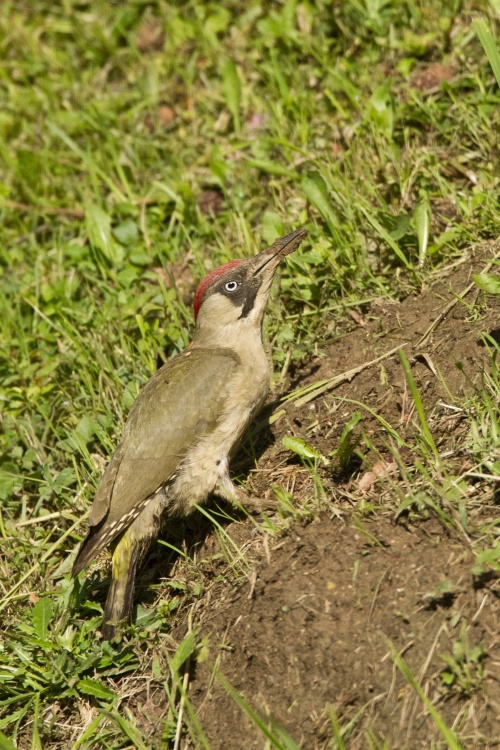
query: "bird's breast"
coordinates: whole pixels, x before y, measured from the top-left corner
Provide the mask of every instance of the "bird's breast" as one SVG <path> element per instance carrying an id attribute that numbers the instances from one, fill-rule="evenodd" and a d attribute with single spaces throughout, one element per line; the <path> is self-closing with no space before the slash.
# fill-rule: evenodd
<path id="1" fill-rule="evenodd" d="M 228 463 L 246 430 L 264 404 L 269 388 L 269 365 L 263 349 L 262 354 L 254 352 L 254 358 L 243 359 L 242 364 L 225 384 L 224 407 L 215 429 L 206 434 L 200 429 L 198 438 L 185 456 L 172 489 L 175 497 L 175 510 L 182 515 L 188 512 L 193 505 L 203 503 L 227 473 Z"/>

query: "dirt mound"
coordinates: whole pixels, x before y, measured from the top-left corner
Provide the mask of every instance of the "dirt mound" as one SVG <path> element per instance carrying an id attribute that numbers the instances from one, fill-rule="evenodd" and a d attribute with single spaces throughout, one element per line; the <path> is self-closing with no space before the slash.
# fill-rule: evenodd
<path id="1" fill-rule="evenodd" d="M 388 638 L 435 702 L 446 692 L 449 698 L 438 707 L 450 727 L 456 721 L 473 735 L 492 738 L 498 725 L 498 704 L 500 692 L 492 670 L 486 683 L 480 678 L 481 661 L 471 664 L 470 691 L 483 684 L 475 708 L 468 716 L 460 716 L 462 703 L 458 695 L 445 690 L 446 664 L 441 655 L 452 656 L 461 628 L 466 627 L 469 653 L 480 645 L 493 661 L 498 660 L 499 606 L 494 596 L 474 587 L 470 571 L 471 559 L 461 540 L 447 537 L 440 524 L 430 522 L 411 532 L 386 520 L 365 523 L 361 529 L 324 516 L 304 528 L 297 528 L 270 553 L 270 563 L 264 555 L 256 563 L 256 577 L 214 613 L 201 616 L 202 635 L 210 634 L 210 662 L 219 654 L 221 672 L 263 718 L 270 716 L 279 721 L 302 748 L 328 748 L 332 733 L 327 706 L 333 706 L 343 726 L 352 719 L 357 730 L 368 726 L 379 739 L 389 740 L 391 748 L 427 748 L 439 739 L 439 732 L 420 700 L 393 663 Z M 200 665 L 190 695 L 213 750 L 232 748 L 263 748 L 264 742 L 260 733 L 217 681 L 210 689 L 211 667 Z"/>
<path id="2" fill-rule="evenodd" d="M 358 324 L 329 346 L 326 355 L 308 364 L 307 370 L 296 373 L 291 388 L 301 388 L 366 364 L 401 345 L 412 367 L 412 373 L 425 406 L 428 419 L 434 422 L 439 432 L 449 432 L 449 425 L 437 425 L 442 418 L 447 423 L 453 415 L 453 398 L 472 393 L 474 385 L 480 385 L 482 369 L 490 359 L 482 336 L 486 332 L 498 341 L 500 337 L 500 299 L 488 296 L 486 308 L 483 295 L 471 281 L 471 275 L 482 271 L 486 262 L 500 248 L 493 246 L 479 250 L 477 256 L 443 273 L 442 277 L 419 295 L 412 295 L 401 303 L 383 298 L 372 303 L 366 313 L 357 313 Z M 364 370 L 332 392 L 334 399 L 327 394 L 306 407 L 298 410 L 291 404 L 287 410 L 288 427 L 299 434 L 303 425 L 310 426 L 312 416 L 319 422 L 313 436 L 321 449 L 323 435 L 328 439 L 323 448 L 326 452 L 334 447 L 331 426 L 340 426 L 350 418 L 356 406 L 349 404 L 349 400 L 365 404 L 399 430 L 403 438 L 413 433 L 414 407 L 397 352 Z M 364 411 L 365 426 L 376 434 L 381 432 L 379 419 L 373 419 Z M 343 398 L 347 403 L 338 414 L 338 406 Z M 277 437 L 283 431 L 278 426 Z"/>

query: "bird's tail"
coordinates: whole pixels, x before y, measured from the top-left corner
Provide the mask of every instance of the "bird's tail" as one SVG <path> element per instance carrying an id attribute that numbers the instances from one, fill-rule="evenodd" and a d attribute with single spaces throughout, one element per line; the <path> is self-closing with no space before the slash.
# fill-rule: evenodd
<path id="1" fill-rule="evenodd" d="M 72 567 L 72 576 L 78 575 L 85 566 L 100 552 L 113 541 L 113 537 L 106 533 L 106 527 L 104 520 L 98 527 L 90 527 L 88 534 L 82 543 Z M 122 530 L 118 529 L 117 534 Z"/>
<path id="2" fill-rule="evenodd" d="M 126 532 L 115 549 L 112 560 L 112 580 L 105 605 L 102 629 L 103 640 L 110 640 L 115 636 L 120 625 L 129 620 L 132 609 L 136 574 L 139 561 L 144 551 L 141 547 L 140 540 L 134 539 L 132 535 Z"/>

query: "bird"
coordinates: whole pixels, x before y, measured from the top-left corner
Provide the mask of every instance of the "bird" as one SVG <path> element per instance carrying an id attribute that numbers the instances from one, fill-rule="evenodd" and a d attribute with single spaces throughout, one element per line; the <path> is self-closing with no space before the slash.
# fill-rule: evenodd
<path id="1" fill-rule="evenodd" d="M 204 503 L 213 495 L 258 512 L 262 504 L 255 498 L 249 497 L 234 485 L 229 475 L 229 464 L 246 430 L 263 406 L 269 390 L 270 364 L 263 345 L 262 324 L 275 271 L 283 258 L 296 250 L 307 234 L 307 229 L 301 228 L 275 241 L 269 248 L 250 258 L 230 260 L 209 273 L 198 285 L 193 301 L 195 328 L 190 346 L 165 363 L 148 381 L 139 393 L 129 413 L 121 439 L 101 479 L 90 510 L 88 531 L 74 560 L 72 575 L 77 576 L 92 559 L 113 543 L 111 581 L 104 609 L 101 635 L 104 640 L 111 641 L 130 619 L 133 606 L 136 573 L 160 530 L 163 517 L 188 516 L 197 505 Z"/>

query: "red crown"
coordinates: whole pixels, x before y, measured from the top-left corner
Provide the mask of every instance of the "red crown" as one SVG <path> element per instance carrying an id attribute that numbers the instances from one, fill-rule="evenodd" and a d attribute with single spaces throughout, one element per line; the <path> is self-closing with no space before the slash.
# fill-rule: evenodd
<path id="1" fill-rule="evenodd" d="M 208 287 L 227 271 L 238 266 L 243 261 L 240 259 L 236 259 L 225 263 L 208 274 L 199 284 L 196 291 L 193 304 L 194 310 L 195 321 L 201 306 L 204 294 Z"/>

